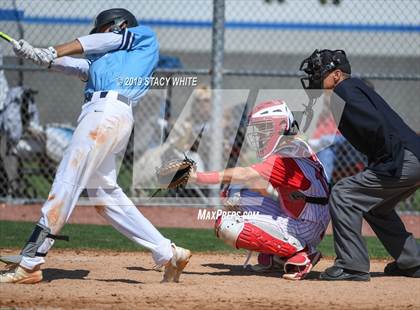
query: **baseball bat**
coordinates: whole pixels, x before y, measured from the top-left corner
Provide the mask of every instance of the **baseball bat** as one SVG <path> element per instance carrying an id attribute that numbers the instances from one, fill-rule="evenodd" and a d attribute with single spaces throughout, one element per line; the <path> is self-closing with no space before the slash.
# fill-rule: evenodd
<path id="1" fill-rule="evenodd" d="M 5 33 L 0 31 L 0 37 L 6 41 L 12 44 L 16 44 L 18 42 L 15 40 L 11 37 Z"/>

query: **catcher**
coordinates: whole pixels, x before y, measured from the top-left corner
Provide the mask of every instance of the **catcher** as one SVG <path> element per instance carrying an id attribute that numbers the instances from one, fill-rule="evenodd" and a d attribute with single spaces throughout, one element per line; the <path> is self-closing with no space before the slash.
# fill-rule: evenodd
<path id="1" fill-rule="evenodd" d="M 293 280 L 301 280 L 308 274 L 321 257 L 321 253 L 316 250 L 316 246 L 320 243 L 329 222 L 328 200 L 329 190 L 323 168 L 316 156 L 307 144 L 297 136 L 298 127 L 290 110 L 284 101 L 274 100 L 258 104 L 251 113 L 248 126 L 247 137 L 251 145 L 256 147 L 258 157 L 263 161 L 249 167 L 237 167 L 218 172 L 196 172 L 193 163 L 187 159 L 178 164 L 172 162 L 158 171 L 158 179 L 170 186 L 181 186 L 188 181 L 200 184 L 216 184 L 220 183 L 239 184 L 245 187 L 236 192 L 232 189 L 227 191 L 228 198 L 224 207 L 230 211 L 235 210 L 240 211 L 232 215 L 220 216 L 215 223 L 216 236 L 233 247 L 259 252 L 259 264 L 252 268 L 258 271 L 268 271 L 279 267 L 285 270 L 283 278 Z M 271 185 L 278 194 L 277 200 L 269 197 L 268 190 Z M 244 216 L 245 211 L 257 211 L 258 215 Z M 175 177 L 169 182 L 168 173 Z"/>

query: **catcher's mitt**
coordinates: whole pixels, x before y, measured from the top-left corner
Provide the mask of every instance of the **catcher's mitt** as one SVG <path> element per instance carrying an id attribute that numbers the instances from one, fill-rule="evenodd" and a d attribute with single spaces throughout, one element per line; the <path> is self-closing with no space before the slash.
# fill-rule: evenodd
<path id="1" fill-rule="evenodd" d="M 164 163 L 160 168 L 156 168 L 156 173 L 158 182 L 162 188 L 168 188 L 170 189 L 184 187 L 187 183 L 191 173 L 192 169 L 196 169 L 196 162 L 186 156 L 183 160 L 178 159 L 172 160 L 167 163 Z"/>

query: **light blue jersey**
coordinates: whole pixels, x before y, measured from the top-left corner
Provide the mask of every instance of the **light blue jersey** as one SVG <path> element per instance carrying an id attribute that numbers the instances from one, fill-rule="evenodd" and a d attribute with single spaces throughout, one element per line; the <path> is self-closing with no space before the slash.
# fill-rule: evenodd
<path id="1" fill-rule="evenodd" d="M 145 94 L 149 87 L 150 78 L 157 65 L 159 57 L 159 45 L 155 34 L 150 28 L 143 26 L 132 27 L 119 32 L 122 36 L 121 45 L 115 50 L 100 54 L 94 54 L 88 55 L 89 69 L 89 76 L 85 90 L 85 95 L 100 91 L 109 91 L 114 90 L 136 102 Z"/>

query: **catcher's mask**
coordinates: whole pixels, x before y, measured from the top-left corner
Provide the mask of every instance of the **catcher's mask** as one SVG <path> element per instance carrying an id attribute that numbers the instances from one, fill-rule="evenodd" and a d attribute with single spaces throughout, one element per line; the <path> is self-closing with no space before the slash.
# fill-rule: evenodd
<path id="1" fill-rule="evenodd" d="M 294 119 L 293 115 L 291 111 L 283 100 L 273 100 L 261 103 L 254 107 L 249 117 L 247 132 L 247 140 L 251 147 L 257 151 L 257 156 L 264 159 L 274 152 L 280 141 L 284 135 L 293 135 L 297 133 L 298 127 L 297 123 Z"/>
<path id="2" fill-rule="evenodd" d="M 311 54 L 311 56 L 303 60 L 298 70 L 306 72 L 307 76 L 301 78 L 302 87 L 306 90 L 311 90 L 306 92 L 310 98 L 318 98 L 322 93 L 321 89 L 323 88 L 323 81 L 327 74 L 333 70 L 339 69 L 346 73 L 351 74 L 351 68 L 345 53 L 343 50 L 331 50 L 325 49 L 320 51 L 316 50 Z M 321 91 L 312 91 L 317 89 Z"/>
<path id="3" fill-rule="evenodd" d="M 138 24 L 136 17 L 132 13 L 125 9 L 121 8 L 115 8 L 106 10 L 99 13 L 94 22 L 94 28 L 90 32 L 90 34 L 97 33 L 102 27 L 107 25 L 111 27 L 110 31 L 120 31 L 123 24 L 126 23 L 128 28 L 137 26 Z"/>

